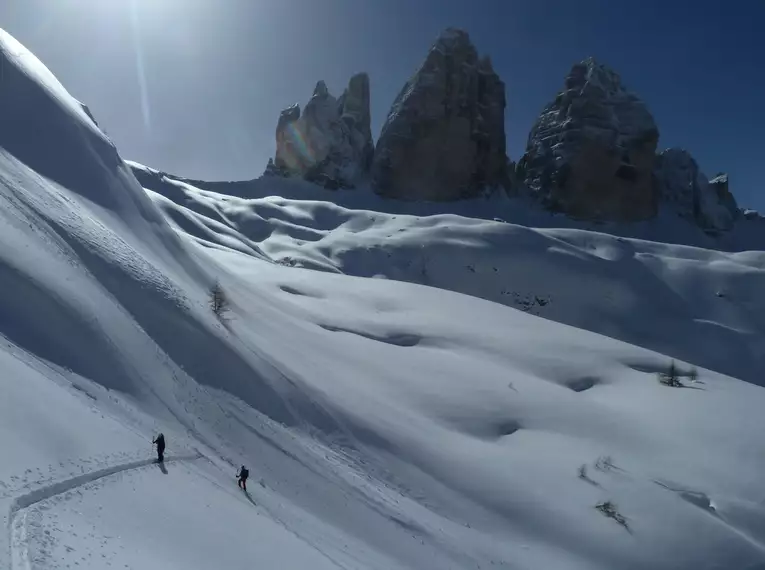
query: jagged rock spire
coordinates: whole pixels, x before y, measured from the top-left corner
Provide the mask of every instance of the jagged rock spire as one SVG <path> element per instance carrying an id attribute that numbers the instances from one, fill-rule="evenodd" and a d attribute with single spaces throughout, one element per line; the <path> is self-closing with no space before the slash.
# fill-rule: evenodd
<path id="1" fill-rule="evenodd" d="M 480 59 L 467 33 L 456 29 L 448 29 L 438 37 L 418 71 L 404 86 L 394 103 L 382 130 L 375 153 L 372 171 L 374 189 L 382 195 L 404 199 L 453 200 L 477 195 L 486 189 L 506 185 L 508 179 L 504 128 L 505 86 L 493 70 L 489 58 Z"/>
<path id="2" fill-rule="evenodd" d="M 518 163 L 517 175 L 535 195 L 550 207 L 578 217 L 617 220 L 637 220 L 653 217 L 657 210 L 657 193 L 652 180 L 652 170 L 659 132 L 654 119 L 641 99 L 623 86 L 619 74 L 589 58 L 572 67 L 565 80 L 564 88 L 543 111 L 530 133 L 525 155 Z"/>
<path id="3" fill-rule="evenodd" d="M 368 75 L 362 73 L 352 76 L 348 87 L 338 100 L 330 94 L 325 81 L 317 82 L 313 95 L 302 111 L 297 104 L 282 111 L 276 129 L 276 156 L 267 166 L 266 173 L 299 177 L 322 184 L 328 188 L 354 187 L 368 175 L 374 146 L 371 133 L 370 94 Z"/>

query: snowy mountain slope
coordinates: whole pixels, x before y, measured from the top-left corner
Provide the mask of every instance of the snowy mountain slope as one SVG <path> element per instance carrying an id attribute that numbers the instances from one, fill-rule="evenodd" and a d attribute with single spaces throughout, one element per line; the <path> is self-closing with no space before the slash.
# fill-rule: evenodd
<path id="1" fill-rule="evenodd" d="M 379 226 L 363 221 L 371 212 L 352 212 L 329 205 L 271 201 L 279 233 L 253 215 L 249 206 L 225 197 L 190 198 L 188 203 L 209 213 L 200 217 L 156 194 L 149 200 L 108 141 L 29 53 L 3 34 L 1 41 L 0 140 L 0 351 L 0 507 L 5 525 L 0 542 L 1 568 L 211 568 L 589 568 L 765 568 L 765 502 L 760 479 L 765 463 L 758 438 L 765 425 L 763 388 L 706 370 L 684 389 L 661 386 L 655 374 L 669 365 L 668 349 L 654 352 L 482 299 L 422 285 L 283 266 L 266 259 L 300 250 L 289 230 L 349 245 L 356 242 L 333 229 L 356 230 L 357 250 L 398 226 L 392 216 L 381 216 Z M 435 253 L 451 242 L 504 240 L 543 255 L 554 242 L 560 259 L 597 265 L 580 251 L 579 234 L 516 229 L 496 237 L 493 224 L 453 218 L 406 221 L 406 231 L 418 232 Z M 758 284 L 759 253 L 728 255 L 677 248 L 686 261 L 699 257 L 699 282 L 717 268 L 742 296 Z M 299 259 L 336 270 L 355 263 L 359 274 L 392 265 L 319 247 Z M 709 306 L 702 315 L 731 327 L 758 327 L 757 305 L 743 315 Z M 232 302 L 227 320 L 219 322 L 206 307 L 208 288 L 218 280 Z M 151 463 L 151 436 L 161 430 L 166 434 L 170 459 L 163 470 Z M 242 462 L 252 469 L 249 496 L 236 489 L 233 475 Z M 627 242 L 646 254 L 666 253 L 665 246 Z M 650 313 L 645 327 L 684 322 L 684 315 L 665 322 Z M 709 346 L 699 344 L 687 360 L 698 364 Z"/>
<path id="2" fill-rule="evenodd" d="M 540 208 L 524 197 L 512 198 L 498 192 L 481 198 L 449 202 L 404 201 L 384 198 L 376 195 L 368 188 L 329 190 L 304 181 L 265 175 L 257 179 L 245 181 L 214 182 L 188 179 L 159 171 L 128 160 L 127 164 L 143 187 L 177 202 L 184 199 L 182 189 L 189 186 L 195 189 L 233 197 L 252 199 L 275 197 L 292 200 L 326 202 L 351 210 L 366 210 L 397 215 L 426 216 L 445 214 L 488 220 L 497 220 L 537 228 L 566 228 L 602 232 L 623 237 L 724 251 L 765 251 L 765 217 L 752 210 L 745 210 L 730 231 L 713 234 L 706 233 L 696 224 L 681 216 L 665 204 L 661 204 L 656 218 L 647 221 L 627 223 L 579 220 Z"/>
<path id="3" fill-rule="evenodd" d="M 745 408 L 737 401 L 693 399 L 735 387 L 758 399 L 761 389 L 705 373 L 703 388 L 671 391 L 657 383 L 653 373 L 665 366 L 667 358 L 488 303 L 426 288 L 378 280 L 364 280 L 244 261 L 238 253 L 215 253 L 225 267 L 235 268 L 242 282 L 231 286 L 238 306 L 245 306 L 233 327 L 254 327 L 262 336 L 261 346 L 295 377 L 319 387 L 323 405 L 351 417 L 361 447 L 374 462 L 411 487 L 411 467 L 397 468 L 401 460 L 430 476 L 416 487 L 430 503 L 431 478 L 501 516 L 500 521 L 470 520 L 471 528 L 501 535 L 521 568 L 551 565 L 552 543 L 567 550 L 565 567 L 577 567 L 576 558 L 581 555 L 581 567 L 631 567 L 671 566 L 691 567 L 713 552 L 699 553 L 696 531 L 685 537 L 662 525 L 697 529 L 706 519 L 679 521 L 665 511 L 668 498 L 662 493 L 652 494 L 657 480 L 676 488 L 705 493 L 703 479 L 718 469 L 729 477 L 735 470 L 709 454 L 709 445 L 723 444 L 730 453 L 736 445 L 744 457 L 755 457 L 753 442 L 709 420 L 717 413 L 709 404 L 736 411 L 747 422 L 760 422 L 757 408 Z M 618 525 L 614 544 L 591 544 L 589 538 L 599 533 L 581 518 L 596 501 L 615 492 L 617 505 L 634 496 L 641 514 L 640 544 L 661 544 L 679 558 L 640 557 L 635 542 L 621 543 Z M 625 473 L 602 475 L 592 465 L 589 472 L 602 488 L 577 479 L 577 466 L 610 454 Z M 258 303 L 237 301 L 240 290 L 255 282 L 262 288 Z M 278 333 L 278 313 L 288 311 L 298 322 Z M 341 341 L 347 346 L 342 359 L 330 351 Z M 757 496 L 754 472 L 746 485 Z M 709 514 L 695 506 L 684 515 Z M 530 547 L 529 559 L 520 553 L 522 543 Z M 293 349 L 299 334 L 302 357 Z M 438 509 L 447 509 L 451 501 L 438 501 Z M 697 438 L 698 447 L 682 440 Z M 537 558 L 540 547 L 546 557 Z"/>
<path id="4" fill-rule="evenodd" d="M 411 216 L 347 209 L 328 202 L 277 198 L 244 199 L 202 190 L 166 177 L 162 183 L 152 185 L 164 193 L 148 192 L 173 226 L 209 247 L 226 248 L 285 264 L 366 277 L 378 276 L 434 286 L 476 296 L 665 353 L 761 385 L 761 370 L 765 364 L 765 301 L 759 293 L 765 288 L 765 252 L 732 253 L 618 237 L 592 231 L 553 228 L 543 229 L 454 215 Z M 145 170 L 144 183 L 152 182 L 151 173 Z"/>
<path id="5" fill-rule="evenodd" d="M 69 482 L 76 476 L 114 468 L 150 456 L 149 435 L 163 428 L 176 451 L 215 442 L 207 426 L 198 426 L 200 413 L 192 409 L 207 389 L 196 380 L 213 384 L 266 409 L 272 417 L 285 420 L 285 404 L 267 380 L 258 376 L 258 368 L 270 369 L 252 357 L 248 362 L 243 348 L 225 340 L 226 329 L 206 311 L 206 289 L 212 281 L 193 252 L 188 252 L 145 195 L 111 145 L 35 57 L 3 33 L 1 48 L 3 76 L 0 106 L 0 198 L 2 214 L 0 264 L 4 295 L 0 305 L 0 320 L 8 354 L 18 354 L 34 371 L 3 365 L 4 389 L 3 439 L 6 524 L 10 524 L 17 501 Z M 23 545 L 1 549 L 7 564 Z M 110 417 L 115 416 L 132 429 L 116 430 Z M 71 392 L 88 405 L 69 404 Z M 202 405 L 218 409 L 211 396 Z M 227 456 L 222 445 L 213 457 Z M 95 413 L 104 421 L 87 420 Z"/>

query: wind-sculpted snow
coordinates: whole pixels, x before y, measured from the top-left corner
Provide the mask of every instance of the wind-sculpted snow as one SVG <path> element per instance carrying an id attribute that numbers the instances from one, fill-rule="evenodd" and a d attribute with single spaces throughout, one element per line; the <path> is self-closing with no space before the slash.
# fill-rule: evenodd
<path id="1" fill-rule="evenodd" d="M 182 245 L 180 239 L 146 195 L 114 147 L 82 109 L 34 56 L 3 32 L 0 53 L 3 70 L 0 115 L 0 216 L 3 220 L 0 272 L 6 279 L 5 295 L 0 301 L 3 335 L 42 357 L 110 387 L 143 399 L 161 398 L 172 409 L 172 384 L 166 385 L 164 395 L 156 376 L 159 369 L 166 378 L 210 378 L 223 371 L 216 383 L 256 405 L 262 405 L 284 421 L 293 421 L 270 381 L 256 372 L 246 350 L 225 340 L 228 333 L 206 310 L 206 291 L 216 277 Z M 146 350 L 156 355 L 150 362 L 145 358 Z"/>
<path id="2" fill-rule="evenodd" d="M 765 364 L 765 304 L 758 292 L 765 284 L 765 252 L 732 253 L 632 239 L 576 229 L 537 228 L 452 215 L 398 215 L 344 208 L 328 202 L 268 198 L 247 200 L 200 190 L 190 185 L 165 178 L 165 185 L 178 191 L 150 195 L 177 229 L 208 247 L 238 251 L 259 258 L 268 258 L 282 265 L 367 277 L 381 276 L 465 293 L 665 353 L 718 371 L 762 384 L 758 370 Z"/>

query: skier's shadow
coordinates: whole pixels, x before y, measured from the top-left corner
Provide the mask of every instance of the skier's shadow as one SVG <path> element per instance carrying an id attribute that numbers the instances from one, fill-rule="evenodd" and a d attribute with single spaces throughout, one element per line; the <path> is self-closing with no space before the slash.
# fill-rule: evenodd
<path id="1" fill-rule="evenodd" d="M 257 506 L 257 504 L 252 497 L 249 492 L 250 491 L 243 491 L 243 493 L 247 499 L 253 506 Z"/>
<path id="2" fill-rule="evenodd" d="M 165 466 L 164 462 L 158 462 L 157 464 L 161 472 L 165 475 L 169 474 Z"/>

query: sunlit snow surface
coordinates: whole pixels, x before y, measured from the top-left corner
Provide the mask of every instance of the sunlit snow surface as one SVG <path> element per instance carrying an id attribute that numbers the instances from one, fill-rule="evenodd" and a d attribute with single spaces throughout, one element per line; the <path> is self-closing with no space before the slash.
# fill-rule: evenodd
<path id="1" fill-rule="evenodd" d="M 0 99 L 0 315 L 0 509 L 6 529 L 0 534 L 0 568 L 338 568 L 765 569 L 764 392 L 762 385 L 765 253 L 727 253 L 573 229 L 537 229 L 473 217 L 379 212 L 315 201 L 262 198 L 252 201 L 203 191 L 170 179 L 145 192 L 105 137 L 41 65 L 4 34 Z M 210 314 L 206 293 L 217 279 L 229 296 L 232 307 L 223 323 Z M 698 381 L 682 376 L 684 388 L 665 387 L 656 380 L 673 356 L 683 374 L 698 365 Z M 154 465 L 150 438 L 161 430 L 169 441 L 165 466 Z M 249 496 L 236 487 L 235 474 L 242 463 L 250 467 Z M 594 507 L 610 500 L 624 525 Z M 275 194 L 293 183 L 269 180 Z"/>

